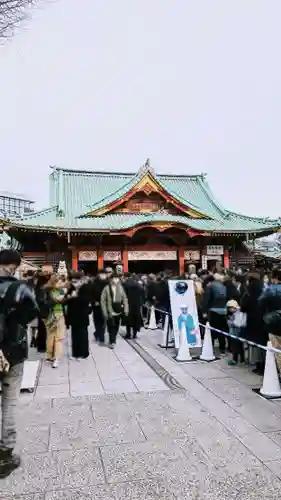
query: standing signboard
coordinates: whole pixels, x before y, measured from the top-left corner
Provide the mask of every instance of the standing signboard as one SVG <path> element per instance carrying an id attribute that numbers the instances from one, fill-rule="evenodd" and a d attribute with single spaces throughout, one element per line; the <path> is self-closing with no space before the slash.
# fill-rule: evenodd
<path id="1" fill-rule="evenodd" d="M 201 347 L 202 344 L 199 325 L 198 314 L 195 296 L 194 284 L 192 280 L 169 280 L 169 291 L 171 308 L 173 327 L 175 342 L 175 346 L 178 350 L 179 346 L 180 331 L 184 330 L 187 336 L 187 340 L 189 347 Z"/>

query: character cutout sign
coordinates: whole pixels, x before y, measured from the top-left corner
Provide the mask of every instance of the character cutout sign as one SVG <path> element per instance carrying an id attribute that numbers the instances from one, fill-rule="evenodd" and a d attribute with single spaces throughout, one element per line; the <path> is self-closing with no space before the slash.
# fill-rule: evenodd
<path id="1" fill-rule="evenodd" d="M 185 333 L 189 347 L 202 347 L 199 325 L 197 308 L 195 296 L 194 284 L 192 280 L 169 280 L 169 288 L 171 308 L 173 326 L 175 341 L 175 347 L 179 349 L 179 340 L 181 331 Z"/>

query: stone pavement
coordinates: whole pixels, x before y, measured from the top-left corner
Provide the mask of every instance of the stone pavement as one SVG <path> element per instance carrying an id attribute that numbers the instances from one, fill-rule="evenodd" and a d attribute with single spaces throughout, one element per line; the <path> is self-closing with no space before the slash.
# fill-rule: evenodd
<path id="1" fill-rule="evenodd" d="M 119 337 L 115 350 L 111 350 L 106 347 L 101 347 L 95 343 L 90 342 L 90 355 L 88 359 L 78 362 L 74 360 L 70 360 L 69 356 L 65 356 L 58 370 L 54 370 L 49 363 L 44 363 L 40 375 L 37 388 L 35 392 L 35 400 L 47 398 L 58 398 L 70 396 L 76 397 L 108 394 L 115 393 L 126 393 L 144 391 L 166 390 L 167 388 L 165 384 L 128 344 L 122 337 Z M 65 349 L 66 353 L 71 354 L 70 335 L 67 336 Z"/>
<path id="2" fill-rule="evenodd" d="M 183 386 L 183 390 L 170 390 L 127 343 L 120 338 L 115 352 L 93 345 L 91 360 L 79 363 L 65 359 L 57 371 L 44 364 L 35 395 L 22 394 L 20 399 L 18 448 L 22 450 L 23 466 L 8 479 L 0 481 L 0 500 L 156 500 L 225 500 L 240 499 L 244 500 L 279 499 L 281 495 L 281 401 L 267 401 L 252 392 L 251 387 L 259 385 L 259 379 L 244 368 L 228 368 L 223 359 L 207 365 L 201 362 L 178 365 L 169 353 L 156 347 L 160 332 L 143 331 L 138 343 Z M 151 390 L 149 384 L 156 384 Z"/>

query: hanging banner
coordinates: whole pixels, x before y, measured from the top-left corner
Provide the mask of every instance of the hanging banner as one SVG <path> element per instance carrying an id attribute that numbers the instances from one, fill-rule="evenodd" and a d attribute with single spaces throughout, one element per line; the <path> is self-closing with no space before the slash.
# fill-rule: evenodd
<path id="1" fill-rule="evenodd" d="M 185 250 L 184 253 L 184 260 L 187 261 L 196 261 L 196 262 L 200 261 L 200 250 Z"/>
<path id="2" fill-rule="evenodd" d="M 223 245 L 207 245 L 206 247 L 206 251 L 208 256 L 219 256 L 224 254 L 224 249 Z"/>
<path id="3" fill-rule="evenodd" d="M 119 261 L 122 259 L 121 251 L 104 251 L 103 256 L 104 261 L 110 262 Z"/>
<path id="4" fill-rule="evenodd" d="M 194 284 L 192 280 L 168 280 L 169 287 L 170 301 L 175 342 L 175 346 L 178 350 L 179 346 L 180 331 L 185 330 L 189 347 L 201 347 L 202 345 L 199 325 L 198 314 L 195 295 Z"/>
<path id="5" fill-rule="evenodd" d="M 202 255 L 201 262 L 202 269 L 204 270 L 208 269 L 208 259 L 207 255 Z"/>
<path id="6" fill-rule="evenodd" d="M 97 251 L 80 251 L 78 255 L 78 260 L 81 261 L 97 261 Z"/>
<path id="7" fill-rule="evenodd" d="M 157 260 L 176 261 L 177 259 L 177 251 L 153 251 L 147 250 L 149 251 L 129 251 L 128 254 L 128 260 L 131 261 L 152 261 Z"/>

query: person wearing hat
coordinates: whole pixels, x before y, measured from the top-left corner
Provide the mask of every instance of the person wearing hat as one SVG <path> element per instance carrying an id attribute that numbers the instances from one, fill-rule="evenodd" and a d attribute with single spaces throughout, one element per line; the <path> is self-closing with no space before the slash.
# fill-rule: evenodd
<path id="1" fill-rule="evenodd" d="M 102 292 L 101 297 L 101 308 L 103 315 L 105 322 L 106 320 L 109 336 L 109 346 L 112 350 L 116 343 L 116 338 L 119 330 L 121 319 L 122 314 L 127 317 L 129 312 L 128 299 L 125 291 L 120 280 L 120 276 L 116 273 L 113 273 L 111 278 L 109 284 L 105 286 Z"/>
<path id="2" fill-rule="evenodd" d="M 107 273 L 106 269 L 99 269 L 98 273 L 96 278 L 92 284 L 91 298 L 93 314 L 93 319 L 95 327 L 95 331 L 94 335 L 96 340 L 100 345 L 104 345 L 105 327 L 105 322 L 101 307 L 101 296 L 104 289 L 108 283 Z"/>
<path id="3" fill-rule="evenodd" d="M 232 357 L 228 362 L 229 365 L 237 365 L 240 357 L 240 362 L 244 363 L 245 359 L 244 352 L 244 347 L 243 343 L 238 339 L 241 334 L 241 330 L 245 325 L 245 315 L 241 312 L 239 304 L 236 300 L 233 299 L 228 301 L 226 305 L 227 311 L 227 322 L 229 329 L 229 333 L 233 335 L 237 336 L 237 340 L 232 338 L 230 344 L 231 345 Z"/>

